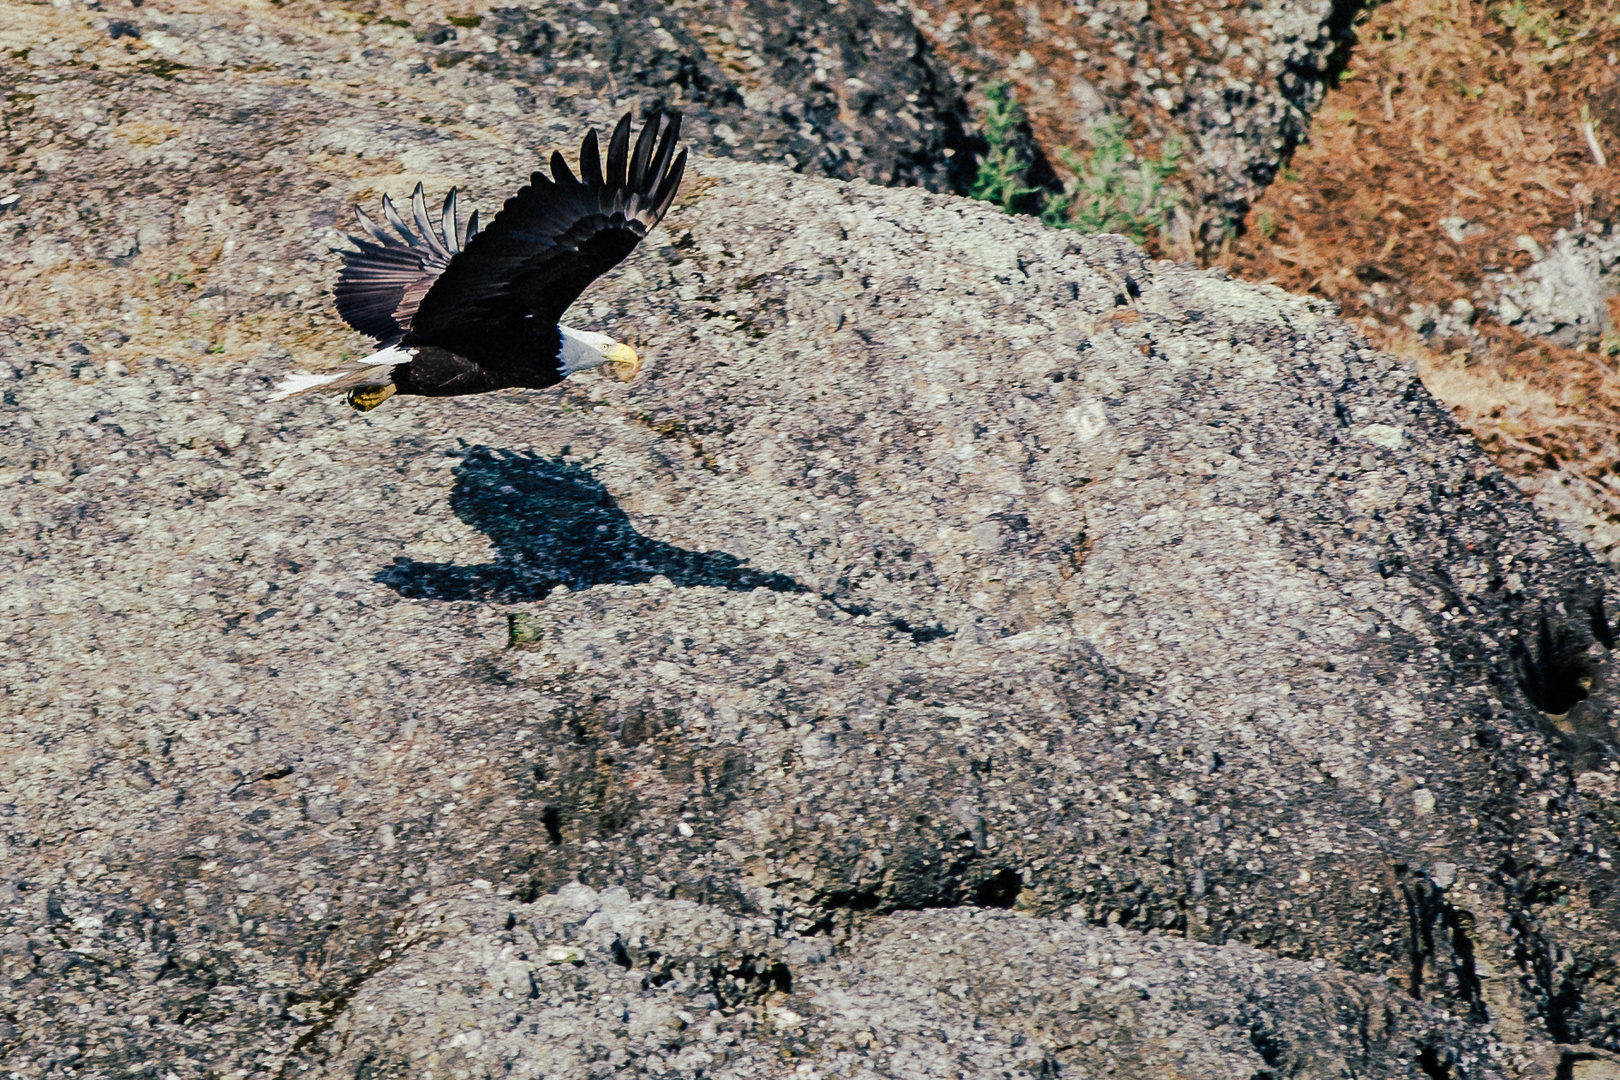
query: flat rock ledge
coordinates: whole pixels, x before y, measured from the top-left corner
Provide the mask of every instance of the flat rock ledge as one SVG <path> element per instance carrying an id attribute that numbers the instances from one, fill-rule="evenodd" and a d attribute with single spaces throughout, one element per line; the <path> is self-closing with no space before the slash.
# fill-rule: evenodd
<path id="1" fill-rule="evenodd" d="M 1613 576 L 1535 512 L 1406 370 L 1312 301 L 1147 259 L 1119 238 L 1077 239 L 960 199 L 800 177 L 780 168 L 701 159 L 667 224 L 577 308 L 576 323 L 636 338 L 649 362 L 636 384 L 581 377 L 559 392 L 393 402 L 363 417 L 327 401 L 265 402 L 282 369 L 365 346 L 330 324 L 331 222 L 351 196 L 455 178 L 487 208 L 563 132 L 519 116 L 400 148 L 390 103 L 343 84 L 245 74 L 212 88 L 148 75 L 29 83 L 35 108 L 70 115 L 96 102 L 169 110 L 208 154 L 166 155 L 118 136 L 83 151 L 18 205 L 45 260 L 10 264 L 2 337 L 0 657 L 0 1053 L 14 1076 L 849 1076 L 1613 1076 L 1620 1033 Z M 74 206 L 177 208 L 172 245 L 120 256 L 86 244 Z M 603 123 L 619 102 L 575 103 Z"/>
<path id="2" fill-rule="evenodd" d="M 716 1077 L 823 1076 L 1422 1076 L 1446 1068 L 1470 1077 L 1503 1077 L 1498 1047 L 1477 1029 L 1420 1004 L 1389 983 L 1237 946 L 1220 947 L 1087 924 L 976 908 L 903 912 L 877 919 L 835 947 L 824 937 L 784 936 L 769 918 L 737 918 L 689 901 L 631 900 L 622 887 L 602 893 L 576 883 L 521 907 L 477 897 L 430 906 L 408 924 L 416 945 L 365 983 L 341 1017 L 312 1041 L 330 1054 L 324 1075 L 406 1076 L 462 1068 L 472 1075 L 591 1076 L 630 1072 Z"/>

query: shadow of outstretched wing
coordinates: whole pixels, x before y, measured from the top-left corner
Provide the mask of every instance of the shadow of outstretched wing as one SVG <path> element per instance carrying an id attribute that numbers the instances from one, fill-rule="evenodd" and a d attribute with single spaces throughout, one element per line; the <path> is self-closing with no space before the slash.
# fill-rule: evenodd
<path id="1" fill-rule="evenodd" d="M 637 584 L 661 574 L 678 586 L 711 586 L 747 592 L 762 587 L 778 592 L 801 593 L 809 589 L 785 574 L 758 572 L 728 553 L 688 551 L 640 534 L 604 487 L 589 473 L 562 460 L 476 446 L 456 468 L 450 504 L 457 517 L 487 535 L 497 549 L 495 562 L 471 566 L 421 562 L 401 557 L 374 578 L 406 597 L 446 600 L 526 601 L 542 598 L 559 584 L 577 590 L 600 584 Z"/>

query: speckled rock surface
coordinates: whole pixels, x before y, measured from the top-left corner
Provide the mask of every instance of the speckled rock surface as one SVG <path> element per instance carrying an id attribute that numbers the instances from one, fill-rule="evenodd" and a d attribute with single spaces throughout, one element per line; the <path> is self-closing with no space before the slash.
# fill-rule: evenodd
<path id="1" fill-rule="evenodd" d="M 1620 233 L 1603 224 L 1575 232 L 1558 231 L 1550 251 L 1528 236 L 1519 237 L 1519 247 L 1536 259 L 1523 272 L 1490 274 L 1476 294 L 1479 306 L 1462 297 L 1443 309 L 1437 304 L 1413 304 L 1403 321 L 1437 350 L 1452 340 L 1480 348 L 1483 339 L 1473 324 L 1480 310 L 1527 335 L 1544 338 L 1566 348 L 1596 347 L 1613 329 L 1607 306 L 1620 290 Z M 1597 527 L 1601 534 L 1613 523 L 1603 522 Z M 1599 541 L 1605 551 L 1614 545 Z"/>
<path id="2" fill-rule="evenodd" d="M 1385 983 L 1258 952 L 980 909 L 898 913 L 833 946 L 824 938 L 783 937 L 768 919 L 731 917 L 685 901 L 631 900 L 626 892 L 571 885 L 528 906 L 450 899 L 412 920 L 413 946 L 355 995 L 342 1019 L 317 1037 L 328 1054 L 321 1075 L 385 1077 L 464 1069 L 471 1075 L 596 1076 L 649 1072 L 720 1077 L 821 1076 L 1422 1076 L 1439 1066 L 1472 1077 L 1502 1076 L 1495 1048 L 1463 1021 L 1441 1017 Z"/>
<path id="3" fill-rule="evenodd" d="M 1194 1063 L 1339 1060 L 1338 1024 L 1379 1023 L 1362 1075 L 1553 1075 L 1616 1043 L 1616 775 L 1610 576 L 1542 521 L 1394 360 L 1368 350 L 1318 303 L 1154 262 L 1115 238 L 1082 241 L 949 197 L 803 178 L 779 168 L 701 159 L 666 226 L 578 307 L 575 321 L 638 339 L 649 367 L 634 385 L 582 377 L 560 392 L 395 402 L 361 417 L 327 401 L 264 402 L 281 370 L 363 347 L 329 312 L 331 223 L 353 197 L 458 182 L 487 208 L 554 142 L 577 143 L 579 119 L 514 108 L 431 129 L 407 118 L 497 100 L 498 84 L 470 69 L 461 86 L 248 69 L 193 77 L 54 9 L 25 8 L 33 41 L 56 31 L 58 66 L 2 69 L 32 140 L 0 233 L 4 277 L 0 761 L 0 1047 L 17 1075 L 297 1075 L 370 1040 L 391 1063 L 451 1050 L 364 1013 L 428 1009 L 393 973 L 452 983 L 469 957 L 533 920 L 574 880 L 667 923 L 671 952 L 701 955 L 701 923 L 788 967 L 791 986 L 753 978 L 758 1003 L 830 1025 L 794 1043 L 750 1026 L 732 1050 L 741 1064 L 784 1050 L 829 1075 L 862 1029 L 895 1037 L 913 1058 L 862 1047 L 880 1076 L 928 1075 L 969 1014 L 984 1012 L 986 1050 L 949 1058 L 967 1076 L 1053 1059 L 1081 1075 L 1107 1067 L 1096 1045 L 1032 1035 L 1100 1016 L 1144 1049 L 1116 1060 L 1174 1076 L 1172 1050 Z M 966 1004 L 897 1005 L 891 987 L 912 933 L 972 938 L 1007 966 L 967 981 Z M 1248 967 L 1254 978 L 1188 997 L 1156 973 L 1127 1018 L 1097 964 L 1151 952 Z M 471 895 L 465 947 L 428 949 L 421 917 Z M 1064 997 L 1014 1005 L 1056 933 Z M 569 1013 L 610 1007 L 589 950 Z M 655 1069 L 644 1032 L 601 1041 Z M 1264 992 L 1272 1020 L 1231 1019 Z M 1203 1024 L 1167 1033 L 1177 1001 Z M 936 988 L 960 959 L 915 974 Z"/>

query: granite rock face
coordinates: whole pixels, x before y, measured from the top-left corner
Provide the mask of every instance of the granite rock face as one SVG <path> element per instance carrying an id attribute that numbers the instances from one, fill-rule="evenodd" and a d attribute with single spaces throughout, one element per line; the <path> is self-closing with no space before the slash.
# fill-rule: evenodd
<path id="1" fill-rule="evenodd" d="M 1385 1076 L 1585 1075 L 1617 1041 L 1616 778 L 1611 576 L 1538 516 L 1397 362 L 1368 349 L 1320 303 L 1149 260 L 1117 237 L 1081 240 L 950 197 L 807 178 L 780 168 L 700 158 L 666 226 L 578 305 L 573 321 L 638 340 L 649 366 L 634 385 L 583 376 L 556 392 L 394 402 L 363 417 L 327 401 L 264 402 L 280 371 L 364 347 L 330 313 L 332 223 L 352 199 L 458 182 L 486 209 L 581 123 L 541 104 L 502 112 L 497 78 L 467 66 L 435 84 L 353 56 L 305 39 L 306 70 L 180 71 L 56 8 L 19 14 L 51 63 L 2 69 L 32 148 L 5 214 L 0 627 L 6 710 L 0 736 L 0 1047 L 17 1075 L 291 1075 L 423 1068 L 592 1071 L 770 1072 L 786 1052 L 804 1072 L 1103 1074 L 1333 1073 Z M 265 40 L 224 21 L 188 32 L 197 49 Z M 568 1017 L 600 1017 L 596 1043 L 558 1047 Z M 629 101 L 572 104 L 603 125 Z"/>
<path id="2" fill-rule="evenodd" d="M 1244 11 L 1199 2 L 1157 12 L 1138 2 L 1038 3 L 1016 14 L 974 12 L 953 0 L 908 6 L 865 0 L 782 3 L 775 0 L 688 0 L 587 5 L 566 0 L 528 0 L 461 17 L 418 4 L 380 3 L 367 13 L 294 1 L 250 17 L 234 10 L 66 9 L 42 38 L 22 16 L 12 35 L 26 64 L 88 66 L 101 51 L 165 79 L 245 69 L 276 70 L 300 79 L 363 80 L 401 88 L 392 108 L 429 127 L 536 112 L 575 117 L 593 116 L 603 101 L 636 97 L 638 108 L 679 107 L 688 117 L 688 136 L 715 156 L 776 163 L 813 175 L 964 193 L 973 177 L 980 142 L 964 91 L 1010 78 L 1036 118 L 1039 147 L 1050 159 L 1062 145 L 1083 146 L 1091 123 L 1112 114 L 1131 117 L 1133 133 L 1155 142 L 1177 135 L 1189 151 L 1183 177 L 1196 202 L 1179 227 L 1215 234 L 1239 217 L 1303 136 L 1349 23 L 1350 8 L 1324 0 L 1269 2 Z M 435 88 L 474 89 L 443 112 Z M 46 175 L 54 158 L 72 144 L 46 147 Z"/>
<path id="3" fill-rule="evenodd" d="M 1462 1022 L 1423 1008 L 1395 987 L 1259 952 L 981 909 L 900 913 L 876 920 L 832 950 L 824 939 L 784 939 L 768 919 L 729 917 L 686 901 L 630 900 L 626 890 L 571 885 L 521 908 L 468 898 L 422 914 L 413 948 L 366 983 L 340 1023 L 321 1033 L 327 1075 L 407 1076 L 422 1068 L 467 1069 L 471 1075 L 587 1076 L 650 1072 L 721 1077 L 796 1075 L 993 1076 L 1089 1076 L 1422 1075 L 1425 1065 L 1476 1078 L 1504 1075 L 1488 1042 Z M 409 1050 L 426 1043 L 437 1051 L 412 1063 Z"/>

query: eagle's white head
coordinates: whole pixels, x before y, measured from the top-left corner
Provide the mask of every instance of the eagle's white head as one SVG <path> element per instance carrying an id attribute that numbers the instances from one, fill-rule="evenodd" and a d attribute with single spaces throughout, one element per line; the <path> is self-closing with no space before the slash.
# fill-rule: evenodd
<path id="1" fill-rule="evenodd" d="M 615 365 L 615 375 L 624 382 L 632 381 L 642 368 L 641 360 L 634 349 L 604 334 L 558 325 L 562 343 L 559 360 L 561 371 L 566 375 L 605 364 Z"/>

